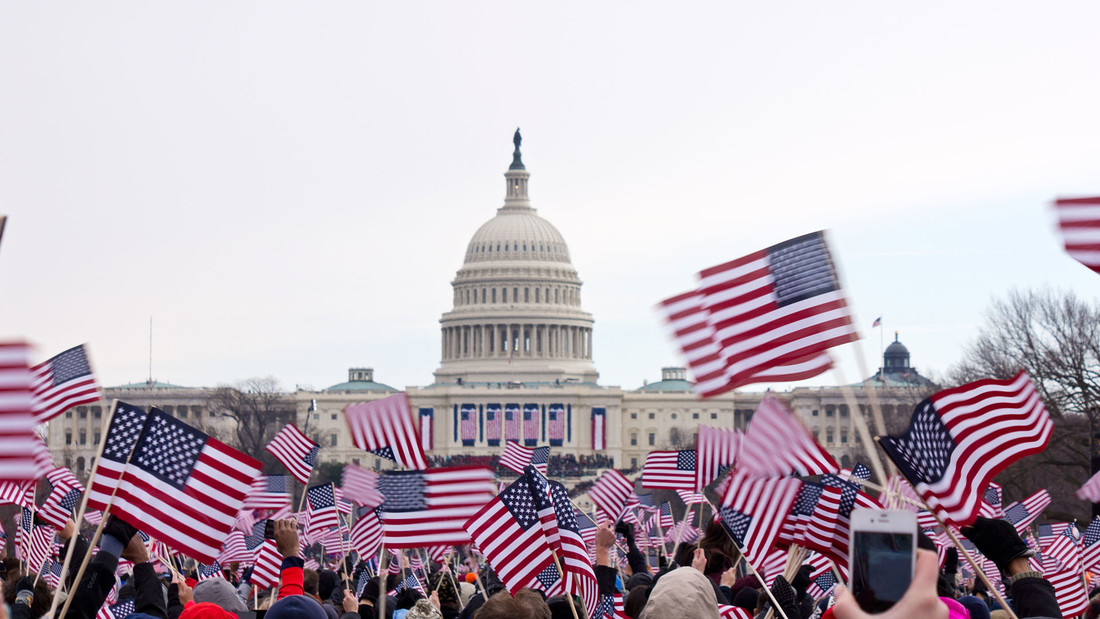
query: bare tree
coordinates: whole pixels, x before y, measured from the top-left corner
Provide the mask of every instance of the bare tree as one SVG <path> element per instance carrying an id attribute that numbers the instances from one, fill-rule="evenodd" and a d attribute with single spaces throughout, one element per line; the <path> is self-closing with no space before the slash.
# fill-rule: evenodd
<path id="1" fill-rule="evenodd" d="M 278 382 L 274 377 L 248 379 L 234 386 L 219 386 L 210 394 L 209 405 L 213 415 L 231 421 L 231 424 L 221 425 L 225 440 L 245 453 L 267 462 L 265 446 L 285 424 L 294 422 L 296 415 L 295 404 L 292 398 L 280 389 Z"/>
<path id="2" fill-rule="evenodd" d="M 1073 493 L 1090 475 L 1090 457 L 1096 454 L 1091 440 L 1100 420 L 1100 306 L 1081 300 L 1072 293 L 1041 289 L 1025 291 L 1012 290 L 1006 299 L 995 300 L 987 312 L 984 325 L 977 339 L 967 347 L 962 362 L 952 370 L 951 379 L 959 384 L 983 378 L 1011 378 L 1022 368 L 1029 373 L 1054 421 L 1054 432 L 1047 449 L 1008 468 L 997 480 L 1005 486 L 1005 498 L 1019 499 L 1041 488 L 1047 488 L 1055 501 L 1045 514 L 1051 518 L 1087 520 L 1085 506 L 1074 498 Z"/>

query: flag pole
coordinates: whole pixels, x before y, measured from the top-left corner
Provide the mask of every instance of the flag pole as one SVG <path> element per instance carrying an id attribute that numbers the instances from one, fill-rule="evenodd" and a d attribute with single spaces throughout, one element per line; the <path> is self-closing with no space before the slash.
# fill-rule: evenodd
<path id="1" fill-rule="evenodd" d="M 579 619 L 574 600 L 569 587 L 565 587 L 565 595 L 569 602 L 569 606 L 572 613 L 573 619 Z M 554 559 L 555 564 L 564 581 L 564 579 L 572 576 L 566 574 L 562 567 L 562 565 L 558 556 L 557 550 L 553 549 L 552 548 L 551 553 Z"/>
<path id="2" fill-rule="evenodd" d="M 378 571 L 379 587 L 379 595 L 376 601 L 377 609 L 377 615 L 378 619 L 385 619 L 388 593 L 386 589 L 386 580 L 383 574 L 386 570 L 387 564 L 387 557 L 385 549 L 384 537 L 380 547 L 379 567 Z"/>
<path id="3" fill-rule="evenodd" d="M 886 470 L 880 456 L 875 448 L 866 419 L 856 400 L 854 392 L 848 384 L 842 371 L 834 358 L 833 363 L 833 369 L 842 394 L 850 409 L 850 419 L 855 421 L 856 428 L 864 445 L 865 450 L 869 458 L 876 477 L 884 484 L 887 480 Z"/>
<path id="4" fill-rule="evenodd" d="M 81 523 L 85 515 L 90 492 L 91 483 L 95 478 L 105 448 L 107 432 L 119 401 L 117 398 L 112 400 L 110 414 L 105 415 L 101 430 L 104 440 L 101 440 L 95 461 L 90 472 L 89 483 L 83 494 L 77 516 L 75 520 L 74 537 L 80 535 Z M 59 580 L 59 584 L 56 590 L 47 616 L 53 617 L 59 603 L 58 593 L 64 586 L 67 573 L 71 563 L 75 544 L 70 537 L 68 548 L 62 566 L 62 570 Z M 107 515 L 105 512 L 95 535 L 97 540 Z M 74 584 L 79 583 L 79 578 L 74 579 Z"/>

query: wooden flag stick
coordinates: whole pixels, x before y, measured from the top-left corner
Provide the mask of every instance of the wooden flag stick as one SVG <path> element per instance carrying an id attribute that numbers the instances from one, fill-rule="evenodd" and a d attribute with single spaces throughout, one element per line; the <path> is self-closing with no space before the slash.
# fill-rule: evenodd
<path id="1" fill-rule="evenodd" d="M 388 556 L 385 551 L 384 537 L 380 548 L 379 567 L 378 571 L 379 587 L 379 594 L 376 602 L 378 619 L 385 619 L 388 593 L 386 590 L 386 578 L 382 575 L 386 573 L 386 568 Z"/>
<path id="2" fill-rule="evenodd" d="M 88 485 L 83 494 L 75 523 L 74 537 L 80 535 L 81 523 L 85 515 L 89 498 L 91 484 L 95 479 L 102 457 L 110 424 L 119 401 L 115 398 L 110 405 L 110 413 L 104 416 L 101 432 L 104 439 L 100 443 L 96 458 L 91 470 Z M 65 588 L 64 584 L 72 560 L 75 544 L 71 537 L 63 564 L 58 586 L 54 593 L 50 608 L 46 616 L 53 617 L 60 601 L 59 596 L 60 591 Z M 98 540 L 109 512 L 105 510 L 92 541 L 89 546 L 89 552 L 85 554 L 84 560 L 77 575 L 73 580 L 74 585 L 78 584 L 91 554 L 90 550 Z M 108 502 L 108 509 L 113 500 L 118 489 L 116 485 Z M 124 471 L 129 462 L 132 450 L 124 465 Z M 125 544 L 130 540 L 124 540 Z"/>
<path id="3" fill-rule="evenodd" d="M 569 592 L 569 587 L 565 587 L 566 592 L 565 595 L 569 602 L 569 606 L 572 613 L 573 619 L 579 619 L 576 607 L 575 609 L 573 596 Z M 562 567 L 557 551 L 552 549 L 551 552 L 560 575 L 564 581 L 568 577 Z"/>
<path id="4" fill-rule="evenodd" d="M 876 449 L 865 418 L 855 397 L 854 392 L 848 384 L 842 371 L 834 358 L 833 365 L 833 370 L 842 394 L 850 409 L 850 418 L 854 421 L 862 443 L 869 458 L 875 475 L 881 483 L 886 483 L 888 478 L 880 456 Z"/>

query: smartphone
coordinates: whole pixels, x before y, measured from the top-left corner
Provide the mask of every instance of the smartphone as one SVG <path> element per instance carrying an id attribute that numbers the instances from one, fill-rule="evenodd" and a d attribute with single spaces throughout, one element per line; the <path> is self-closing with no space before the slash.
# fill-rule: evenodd
<path id="1" fill-rule="evenodd" d="M 876 613 L 887 610 L 905 594 L 912 580 L 914 571 L 917 535 L 916 513 L 906 511 L 856 509 L 851 512 L 849 548 L 850 590 L 862 609 L 867 612 Z"/>
<path id="2" fill-rule="evenodd" d="M 266 539 L 274 539 L 274 528 L 275 520 L 269 519 L 265 520 L 264 537 Z"/>

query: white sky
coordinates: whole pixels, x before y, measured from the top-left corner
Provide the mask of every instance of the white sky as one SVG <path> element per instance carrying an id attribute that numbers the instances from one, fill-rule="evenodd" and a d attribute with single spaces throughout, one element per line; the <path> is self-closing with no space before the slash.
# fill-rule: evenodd
<path id="1" fill-rule="evenodd" d="M 349 366 L 374 366 L 377 380 L 399 387 L 429 383 L 440 356 L 438 318 L 451 307 L 451 283 L 472 233 L 501 206 L 514 127 L 521 126 L 534 206 L 564 234 L 583 281 L 583 307 L 596 318 L 595 352 L 602 383 L 634 388 L 680 359 L 652 306 L 692 286 L 696 271 L 805 232 L 828 227 L 862 329 L 882 314 L 889 340 L 896 328 L 922 371 L 942 372 L 957 361 L 990 300 L 1014 287 L 1055 286 L 1095 299 L 1100 280 L 1061 252 L 1049 205 L 1055 195 L 1100 194 L 1099 4 L 1092 2 L 862 2 L 704 3 L 512 2 L 0 2 L 0 212 L 10 215 L 0 252 L 0 337 L 34 341 L 38 360 L 87 341 L 104 386 L 146 379 L 149 317 L 154 316 L 154 377 L 181 385 L 211 385 L 271 374 L 287 388 L 341 383 Z M 862 341 L 871 367 L 878 366 L 878 331 Z M 840 350 L 849 380 L 858 376 L 851 351 Z"/>

